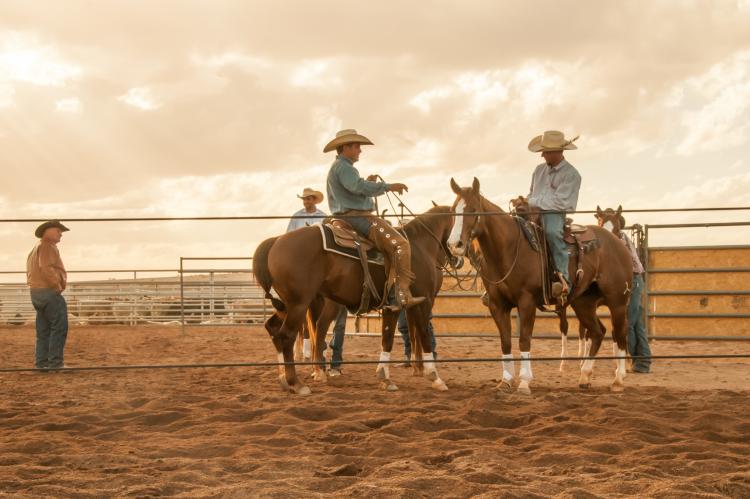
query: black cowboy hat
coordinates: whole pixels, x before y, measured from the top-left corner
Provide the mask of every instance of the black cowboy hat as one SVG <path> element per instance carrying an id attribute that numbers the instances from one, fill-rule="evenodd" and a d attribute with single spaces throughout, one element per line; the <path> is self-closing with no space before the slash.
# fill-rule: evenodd
<path id="1" fill-rule="evenodd" d="M 37 238 L 41 238 L 46 230 L 46 229 L 55 227 L 60 229 L 63 232 L 71 230 L 66 227 L 58 220 L 50 220 L 52 221 L 47 221 L 38 226 L 35 231 L 35 235 Z"/>

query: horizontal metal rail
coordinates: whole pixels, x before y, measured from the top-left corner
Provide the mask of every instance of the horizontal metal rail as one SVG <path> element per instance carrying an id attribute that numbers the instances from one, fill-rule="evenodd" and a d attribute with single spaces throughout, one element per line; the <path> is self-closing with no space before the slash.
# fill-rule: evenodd
<path id="1" fill-rule="evenodd" d="M 222 368 L 258 367 L 262 368 L 288 366 L 304 366 L 325 365 L 327 362 L 304 361 L 302 362 L 260 362 L 226 363 L 174 364 L 150 364 L 70 367 L 53 369 L 19 368 L 0 368 L 0 372 L 8 373 L 15 372 L 64 371 L 69 372 L 111 370 L 156 369 Z M 723 359 L 735 360 L 750 359 L 750 354 L 705 354 L 703 355 L 668 355 L 634 356 L 628 358 L 635 359 L 666 360 L 690 360 Z M 489 363 L 498 363 L 508 359 L 490 357 L 488 358 L 448 358 L 432 359 L 420 361 L 411 360 L 415 363 L 433 362 L 442 364 Z M 569 356 L 549 357 L 531 357 L 525 360 L 536 362 L 557 362 L 565 360 L 571 361 L 588 360 L 621 360 L 629 357 L 601 355 L 603 356 L 596 356 L 573 357 Z M 340 362 L 343 364 L 352 365 L 395 364 L 403 362 L 399 360 L 348 360 Z"/>
<path id="2" fill-rule="evenodd" d="M 114 222 L 169 221 L 219 221 L 224 220 L 228 221 L 239 220 L 279 220 L 300 219 L 319 218 L 306 215 L 260 215 L 258 216 L 204 216 L 182 217 L 113 217 L 91 218 L 72 218 L 64 217 L 60 219 L 69 222 Z M 750 206 L 739 206 L 737 207 L 694 207 L 672 208 L 650 208 L 624 209 L 621 213 L 644 213 L 699 212 L 741 211 L 750 210 Z M 13 219 L 0 219 L 0 223 L 34 223 L 47 221 L 47 218 L 17 218 Z M 596 210 L 565 211 L 566 214 L 596 214 Z M 468 212 L 464 215 L 499 215 L 503 213 L 491 212 L 480 212 L 472 213 Z M 391 218 L 407 218 L 412 216 L 408 214 L 400 215 L 396 214 L 384 215 Z M 543 213 L 562 213 L 556 210 L 539 210 Z M 336 215 L 340 218 L 356 217 L 356 215 Z M 454 216 L 450 213 L 439 214 L 434 216 Z"/>
<path id="3" fill-rule="evenodd" d="M 704 245 L 702 246 L 671 246 L 653 247 L 649 247 L 649 252 L 660 251 L 697 251 L 704 250 L 708 251 L 719 250 L 727 250 L 750 249 L 750 245 Z"/>
<path id="4" fill-rule="evenodd" d="M 750 295 L 750 290 L 689 290 L 685 291 L 673 290 L 653 290 L 648 294 L 651 296 L 704 296 L 702 295 L 710 296 L 733 295 Z"/>
<path id="5" fill-rule="evenodd" d="M 651 274 L 658 273 L 731 273 L 735 272 L 742 273 L 750 272 L 750 267 L 715 267 L 711 268 L 707 267 L 697 267 L 693 268 L 652 268 L 647 271 Z"/>

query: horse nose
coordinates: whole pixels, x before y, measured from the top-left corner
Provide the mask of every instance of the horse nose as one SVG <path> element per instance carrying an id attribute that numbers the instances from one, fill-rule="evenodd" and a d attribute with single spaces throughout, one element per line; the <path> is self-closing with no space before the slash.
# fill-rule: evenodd
<path id="1" fill-rule="evenodd" d="M 462 256 L 464 252 L 464 246 L 463 244 L 460 240 L 455 243 L 453 243 L 449 244 L 449 250 L 450 248 L 452 254 L 456 256 Z"/>

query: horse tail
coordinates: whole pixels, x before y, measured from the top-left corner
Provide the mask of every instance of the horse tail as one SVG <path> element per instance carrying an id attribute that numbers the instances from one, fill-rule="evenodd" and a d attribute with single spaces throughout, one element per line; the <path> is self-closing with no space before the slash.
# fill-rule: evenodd
<path id="1" fill-rule="evenodd" d="M 280 300 L 272 296 L 270 292 L 272 285 L 272 277 L 268 265 L 268 256 L 273 245 L 278 238 L 278 236 L 264 240 L 257 248 L 253 256 L 252 267 L 253 272 L 257 281 L 265 292 L 265 298 L 271 300 L 273 307 L 279 311 L 285 311 L 285 304 Z"/>

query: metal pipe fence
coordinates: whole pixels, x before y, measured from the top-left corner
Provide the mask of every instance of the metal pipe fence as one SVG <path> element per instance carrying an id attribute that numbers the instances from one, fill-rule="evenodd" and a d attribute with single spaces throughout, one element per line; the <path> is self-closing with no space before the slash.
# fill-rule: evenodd
<path id="1" fill-rule="evenodd" d="M 70 282 L 65 294 L 68 301 L 71 321 L 75 324 L 180 324 L 184 327 L 196 325 L 226 325 L 260 323 L 266 318 L 269 307 L 254 279 L 249 265 L 243 268 L 225 266 L 218 268 L 191 267 L 190 263 L 198 261 L 251 261 L 249 257 L 181 257 L 178 269 L 114 269 L 69 271 L 70 275 L 115 274 L 128 275 L 125 279 L 102 280 L 90 279 Z M 750 267 L 721 265 L 692 267 L 660 267 L 650 265 L 651 256 L 659 252 L 674 251 L 738 249 L 750 251 L 750 245 L 650 247 L 649 240 L 656 230 L 688 228 L 726 228 L 750 226 L 750 221 L 667 224 L 646 224 L 637 239 L 644 261 L 646 286 L 643 298 L 646 323 L 650 337 L 657 339 L 683 336 L 656 336 L 653 327 L 654 319 L 682 318 L 687 319 L 748 319 L 750 313 L 693 313 L 656 311 L 655 297 L 721 296 L 750 296 L 750 288 L 746 285 L 740 289 L 653 289 L 652 282 L 656 276 L 671 274 L 683 275 L 700 274 L 747 274 Z M 25 285 L 17 283 L 0 283 L 0 324 L 20 324 L 33 322 L 34 314 Z M 65 219 L 74 222 L 185 221 L 244 220 L 289 220 L 289 216 L 240 216 L 236 217 L 142 217 Z M 710 212 L 750 210 L 750 207 L 625 209 L 625 213 Z M 463 318 L 476 319 L 489 318 L 489 313 L 437 314 L 437 319 Z M 439 297 L 473 296 L 478 297 L 479 293 L 443 291 Z M 472 270 L 459 273 L 459 279 L 471 280 L 477 275 Z M 38 222 L 42 219 L 0 219 L 0 222 Z M 0 271 L 0 275 L 23 275 L 24 271 Z M 171 274 L 166 277 L 144 277 L 158 273 Z M 733 337 L 731 339 L 750 339 L 750 336 Z M 575 213 L 596 213 L 591 210 L 583 210 Z M 378 317 L 369 313 L 365 319 Z M 539 317 L 554 317 L 543 313 Z"/>

